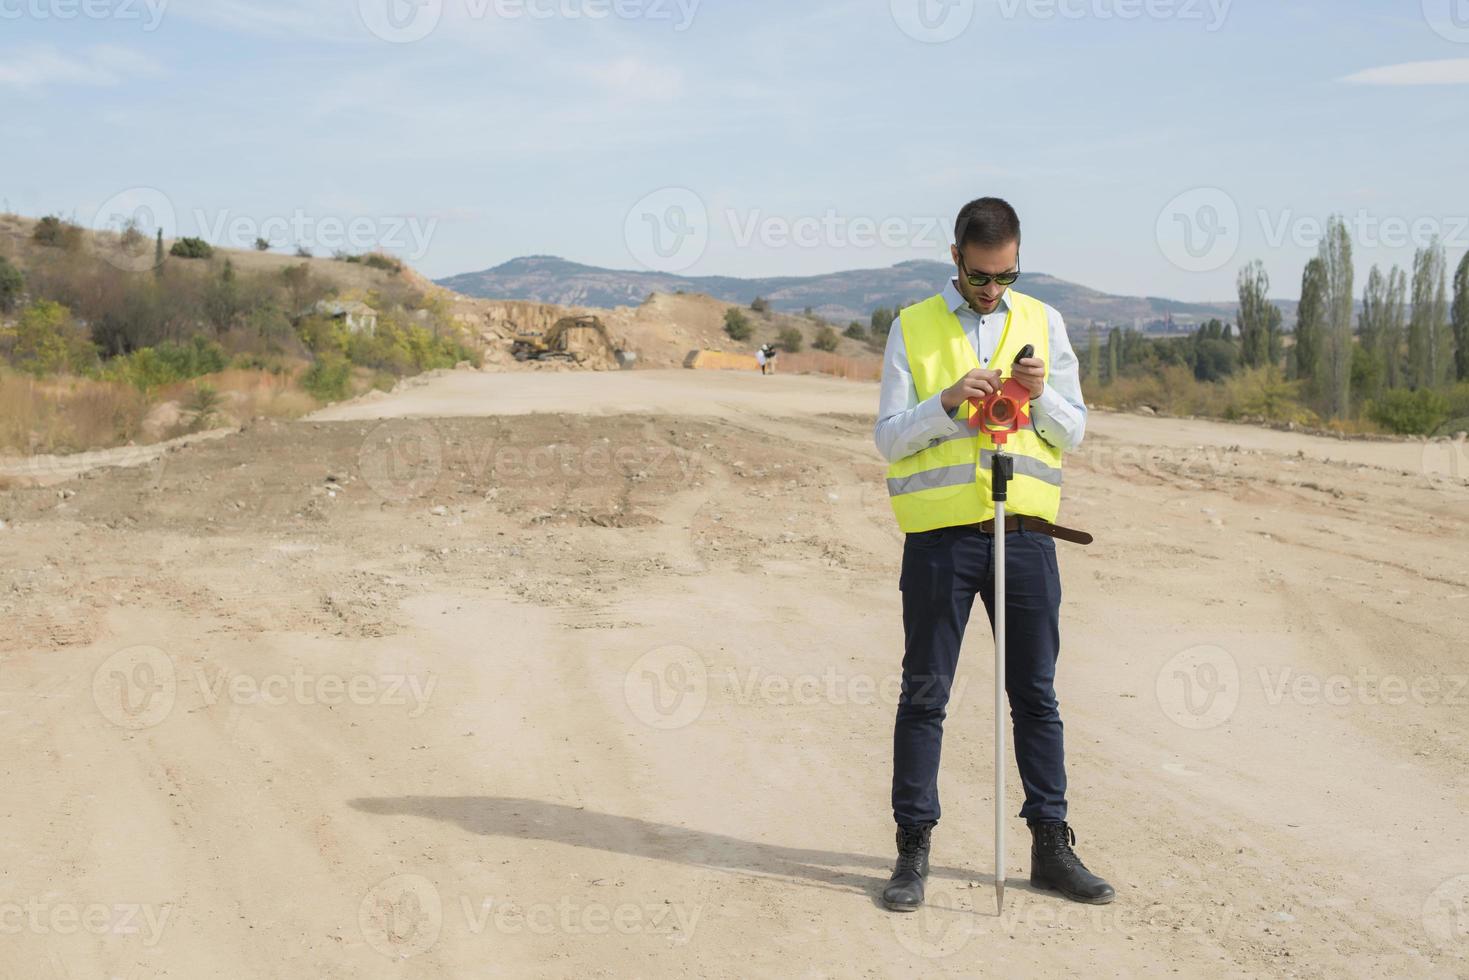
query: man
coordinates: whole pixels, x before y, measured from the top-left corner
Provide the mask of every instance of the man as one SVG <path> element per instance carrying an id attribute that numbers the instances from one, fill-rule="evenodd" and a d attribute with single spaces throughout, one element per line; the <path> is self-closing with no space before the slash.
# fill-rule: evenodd
<path id="1" fill-rule="evenodd" d="M 1060 584 L 1052 532 L 1078 536 L 1054 525 L 1060 501 L 1062 455 L 1082 442 L 1087 414 L 1079 385 L 1078 364 L 1057 311 L 1008 287 L 1019 278 L 1020 222 L 1012 206 L 994 197 L 965 204 L 956 222 L 952 259 L 958 272 L 938 295 L 902 310 L 888 335 L 875 442 L 888 461 L 887 490 L 905 540 L 900 577 L 905 635 L 903 678 L 895 726 L 892 805 L 897 827 L 898 861 L 883 898 L 891 910 L 912 911 L 922 905 L 932 829 L 940 817 L 937 783 L 943 722 L 963 636 L 976 593 L 982 598 L 993 629 L 993 510 L 989 472 L 995 443 L 968 427 L 972 399 L 983 400 L 1013 374 L 1029 391 L 1031 425 L 1012 435 L 1005 447 L 1015 464 L 1008 495 L 1006 541 L 1006 685 L 1025 800 L 1020 812 L 1032 832 L 1031 883 L 1085 903 L 1103 904 L 1115 898 L 1112 886 L 1087 870 L 1071 848 L 1076 839 L 1068 824 L 1062 726 L 1053 686 L 1059 643 Z M 1034 356 L 1017 357 L 1030 344 Z"/>

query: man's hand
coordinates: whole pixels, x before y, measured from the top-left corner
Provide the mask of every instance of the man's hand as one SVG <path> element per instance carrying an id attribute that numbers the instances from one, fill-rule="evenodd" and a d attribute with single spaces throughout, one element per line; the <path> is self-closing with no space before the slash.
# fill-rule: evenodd
<path id="1" fill-rule="evenodd" d="M 1045 362 L 1039 358 L 1032 357 L 1018 360 L 1013 367 L 1012 376 L 1029 390 L 1031 399 L 1037 399 L 1043 394 L 1046 371 Z"/>
<path id="2" fill-rule="evenodd" d="M 1000 371 L 983 369 L 973 369 L 941 393 L 941 406 L 950 414 L 963 402 L 971 398 L 983 399 L 1000 389 L 1001 383 Z"/>

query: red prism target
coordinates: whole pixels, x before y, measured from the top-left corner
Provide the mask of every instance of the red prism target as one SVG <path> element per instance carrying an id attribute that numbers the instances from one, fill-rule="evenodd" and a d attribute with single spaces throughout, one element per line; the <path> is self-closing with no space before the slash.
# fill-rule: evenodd
<path id="1" fill-rule="evenodd" d="M 1028 411 L 1030 397 L 1029 390 L 1020 382 L 1013 378 L 1006 378 L 999 391 L 982 400 L 976 399 L 969 400 L 974 409 L 969 419 L 969 428 L 982 430 L 998 445 L 1004 445 L 1010 435 L 1031 422 Z"/>

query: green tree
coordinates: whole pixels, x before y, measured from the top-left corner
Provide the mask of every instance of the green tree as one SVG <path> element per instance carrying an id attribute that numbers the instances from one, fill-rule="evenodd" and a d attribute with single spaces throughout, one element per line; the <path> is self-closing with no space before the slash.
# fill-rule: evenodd
<path id="1" fill-rule="evenodd" d="M 819 328 L 812 342 L 812 346 L 819 350 L 827 352 L 835 351 L 839 344 L 839 337 L 835 330 L 829 325 L 825 325 Z"/>
<path id="2" fill-rule="evenodd" d="M 1388 388 L 1401 387 L 1405 380 L 1404 342 L 1407 319 L 1407 276 L 1403 269 L 1395 265 L 1390 271 L 1387 280 L 1386 304 L 1383 316 L 1380 339 L 1384 372 L 1384 382 Z"/>
<path id="3" fill-rule="evenodd" d="M 217 334 L 230 328 L 242 311 L 242 303 L 232 260 L 226 258 L 218 277 L 211 281 L 208 287 L 204 302 L 205 313 Z"/>
<path id="4" fill-rule="evenodd" d="M 1107 361 L 1107 380 L 1109 384 L 1119 379 L 1122 362 L 1121 346 L 1122 342 L 1122 331 L 1118 328 L 1113 328 L 1109 333 L 1106 347 Z"/>
<path id="5" fill-rule="evenodd" d="M 1327 403 L 1334 418 L 1347 418 L 1350 406 L 1350 364 L 1353 341 L 1353 283 L 1352 244 L 1345 220 L 1339 215 L 1333 215 L 1328 221 L 1326 234 L 1319 248 L 1325 283 L 1324 351 L 1328 378 Z"/>
<path id="6" fill-rule="evenodd" d="M 878 307 L 872 313 L 870 319 L 871 334 L 875 337 L 887 337 L 893 322 L 897 316 L 897 311 L 886 307 Z"/>
<path id="7" fill-rule="evenodd" d="M 794 327 L 787 326 L 779 332 L 778 341 L 784 350 L 791 353 L 799 352 L 802 348 L 804 340 L 800 331 Z"/>
<path id="8" fill-rule="evenodd" d="M 1272 324 L 1278 328 L 1279 312 L 1268 299 L 1270 280 L 1261 261 L 1257 260 L 1242 268 L 1237 281 L 1239 304 L 1238 316 L 1241 338 L 1240 360 L 1247 367 L 1256 367 L 1271 363 Z"/>
<path id="9" fill-rule="evenodd" d="M 212 257 L 214 249 L 209 243 L 200 238 L 194 237 L 186 237 L 176 240 L 170 251 L 170 255 L 192 259 L 207 259 Z"/>
<path id="10" fill-rule="evenodd" d="M 1100 375 L 1100 347 L 1096 322 L 1093 322 L 1089 325 L 1088 332 L 1087 365 L 1087 380 L 1094 384 L 1099 384 L 1101 380 Z"/>
<path id="11" fill-rule="evenodd" d="M 270 242 L 262 237 L 257 237 L 257 238 L 254 244 L 255 251 L 264 252 L 270 250 Z"/>
<path id="12" fill-rule="evenodd" d="M 6 258 L 0 256 L 0 312 L 10 312 L 19 301 L 24 288 L 24 278 L 20 270 L 9 262 Z"/>
<path id="13" fill-rule="evenodd" d="M 768 301 L 762 297 L 757 296 L 750 304 L 750 309 L 754 312 L 762 314 L 768 313 L 770 308 Z"/>
<path id="14" fill-rule="evenodd" d="M 39 301 L 27 307 L 20 313 L 16 327 L 12 355 L 19 369 L 38 375 L 66 372 L 76 373 L 93 366 L 96 360 L 96 350 L 83 329 L 73 319 L 70 310 L 54 301 Z"/>
<path id="15" fill-rule="evenodd" d="M 1459 381 L 1469 380 L 1469 253 L 1465 254 L 1457 267 L 1454 278 L 1454 296 L 1452 310 L 1452 334 L 1455 347 L 1455 378 Z"/>
<path id="16" fill-rule="evenodd" d="M 843 332 L 845 336 L 858 341 L 867 339 L 868 334 L 867 329 L 860 321 L 852 320 L 848 325 Z"/>
<path id="17" fill-rule="evenodd" d="M 156 231 L 154 265 L 154 270 L 155 276 L 162 277 L 165 258 L 162 229 L 160 228 Z"/>
<path id="18" fill-rule="evenodd" d="M 1442 246 L 1436 238 L 1428 246 L 1416 251 L 1412 279 L 1412 308 L 1407 337 L 1408 385 L 1415 388 L 1429 388 L 1438 385 L 1447 375 L 1447 341 L 1446 260 Z"/>
<path id="19" fill-rule="evenodd" d="M 1306 382 L 1306 389 L 1314 395 L 1317 389 L 1325 327 L 1326 285 L 1324 262 L 1318 257 L 1308 261 L 1304 269 L 1300 300 L 1298 308 L 1292 362 L 1292 377 Z"/>
<path id="20" fill-rule="evenodd" d="M 732 307 L 726 310 L 724 331 L 735 341 L 745 341 L 750 337 L 752 330 L 750 323 L 743 311 L 736 307 Z"/>
<path id="21" fill-rule="evenodd" d="M 1376 398 L 1386 377 L 1387 367 L 1386 337 L 1388 328 L 1388 280 L 1374 263 L 1365 283 L 1359 320 L 1359 349 L 1362 359 L 1355 354 L 1352 368 L 1354 389 L 1366 398 Z M 1361 362 L 1363 357 L 1376 366 L 1370 368 Z"/>

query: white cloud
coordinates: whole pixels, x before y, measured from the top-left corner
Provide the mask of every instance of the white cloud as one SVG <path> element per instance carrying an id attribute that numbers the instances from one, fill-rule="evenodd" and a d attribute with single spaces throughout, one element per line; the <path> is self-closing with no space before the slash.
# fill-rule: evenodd
<path id="1" fill-rule="evenodd" d="M 1469 59 L 1448 59 L 1444 60 L 1413 62 L 1372 68 L 1344 77 L 1340 81 L 1353 84 L 1403 86 L 1469 84 Z"/>
<path id="2" fill-rule="evenodd" d="M 23 89 L 32 89 L 54 84 L 112 86 L 120 84 L 129 77 L 154 76 L 163 72 L 156 60 L 131 49 L 109 45 L 95 45 L 74 54 L 62 52 L 52 45 L 36 45 L 0 55 L 0 84 Z"/>

